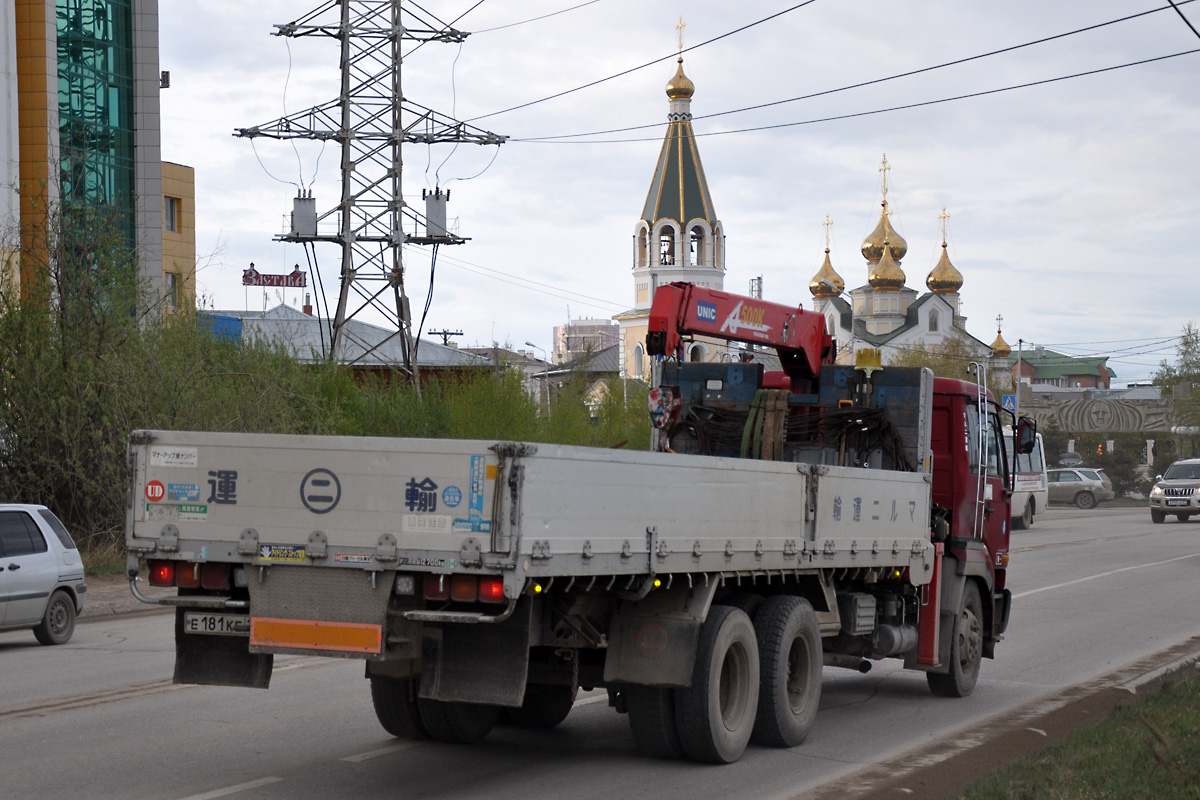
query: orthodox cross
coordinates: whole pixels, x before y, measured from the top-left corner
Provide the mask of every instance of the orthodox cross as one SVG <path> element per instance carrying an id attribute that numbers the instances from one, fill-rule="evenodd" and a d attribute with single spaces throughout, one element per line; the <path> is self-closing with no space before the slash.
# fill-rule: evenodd
<path id="1" fill-rule="evenodd" d="M 684 29 L 686 25 L 681 15 L 679 18 L 679 23 L 675 26 L 678 33 L 678 51 L 680 55 L 682 54 Z"/>

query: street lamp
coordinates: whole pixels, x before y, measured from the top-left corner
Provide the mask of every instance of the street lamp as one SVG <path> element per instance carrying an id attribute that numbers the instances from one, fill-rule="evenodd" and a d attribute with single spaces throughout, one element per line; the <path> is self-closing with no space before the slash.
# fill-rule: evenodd
<path id="1" fill-rule="evenodd" d="M 531 342 L 527 341 L 526 346 L 542 351 L 546 367 L 542 372 L 541 383 L 545 393 L 545 407 L 548 421 L 550 418 L 550 393 L 548 381 L 548 373 L 550 364 L 547 351 L 543 348 Z M 541 393 L 543 392 L 539 391 L 539 407 L 541 407 Z"/>

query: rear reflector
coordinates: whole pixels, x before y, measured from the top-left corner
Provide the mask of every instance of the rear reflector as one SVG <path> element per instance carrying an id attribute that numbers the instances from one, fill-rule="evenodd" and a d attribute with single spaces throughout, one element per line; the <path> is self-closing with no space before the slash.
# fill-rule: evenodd
<path id="1" fill-rule="evenodd" d="M 175 577 L 175 585 L 184 588 L 195 588 L 200 586 L 201 569 L 199 563 L 180 563 L 176 566 Z"/>
<path id="2" fill-rule="evenodd" d="M 149 564 L 149 583 L 153 586 L 169 587 L 175 585 L 175 576 L 176 574 L 175 563 L 170 561 L 151 561 Z"/>
<path id="3" fill-rule="evenodd" d="M 424 578 L 423 594 L 426 599 L 433 600 L 447 600 L 450 596 L 450 580 L 449 576 L 443 575 L 426 574 Z"/>
<path id="4" fill-rule="evenodd" d="M 478 580 L 476 576 L 472 575 L 456 575 L 452 575 L 451 584 L 451 599 L 458 602 L 475 602 L 478 598 Z"/>
<path id="5" fill-rule="evenodd" d="M 201 573 L 201 584 L 203 588 L 213 590 L 225 590 L 229 588 L 228 573 L 228 568 L 226 565 L 217 563 L 207 563 L 202 566 Z"/>
<path id="6" fill-rule="evenodd" d="M 293 620 L 253 617 L 250 626 L 250 645 L 255 646 L 355 653 L 380 653 L 382 649 L 382 626 L 377 625 L 307 620 Z"/>
<path id="7" fill-rule="evenodd" d="M 484 576 L 479 579 L 479 601 L 489 603 L 500 603 L 505 602 L 503 578 L 498 576 Z"/>

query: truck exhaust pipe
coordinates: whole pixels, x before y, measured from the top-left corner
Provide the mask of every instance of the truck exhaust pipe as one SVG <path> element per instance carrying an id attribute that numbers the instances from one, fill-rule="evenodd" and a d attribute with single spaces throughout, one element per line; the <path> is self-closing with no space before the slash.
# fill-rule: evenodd
<path id="1" fill-rule="evenodd" d="M 855 670 L 863 674 L 867 673 L 871 670 L 872 666 L 871 662 L 860 657 L 856 656 L 834 653 L 823 653 L 823 664 L 826 666 L 831 666 Z"/>

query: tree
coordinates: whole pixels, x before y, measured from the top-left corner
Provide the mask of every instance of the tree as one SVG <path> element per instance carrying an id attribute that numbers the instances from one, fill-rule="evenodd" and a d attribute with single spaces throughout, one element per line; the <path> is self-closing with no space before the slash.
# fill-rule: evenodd
<path id="1" fill-rule="evenodd" d="M 1173 397 L 1177 418 L 1185 425 L 1200 425 L 1200 330 L 1195 322 L 1188 322 L 1184 326 L 1179 342 L 1176 347 L 1176 360 L 1173 364 L 1163 360 L 1154 378 L 1154 383 L 1163 389 L 1164 396 Z"/>

